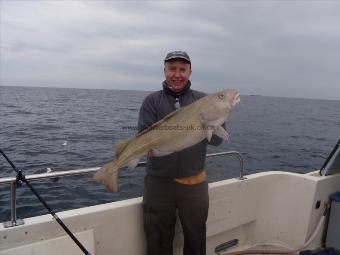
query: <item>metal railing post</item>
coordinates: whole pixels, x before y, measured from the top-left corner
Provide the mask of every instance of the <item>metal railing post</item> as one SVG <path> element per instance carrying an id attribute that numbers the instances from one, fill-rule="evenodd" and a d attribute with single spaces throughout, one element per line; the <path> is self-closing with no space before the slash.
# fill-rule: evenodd
<path id="1" fill-rule="evenodd" d="M 13 182 L 9 185 L 11 185 L 11 219 L 12 225 L 15 225 L 16 223 L 16 182 Z"/>
<path id="2" fill-rule="evenodd" d="M 16 226 L 25 224 L 23 223 L 25 222 L 21 219 L 17 219 L 16 210 L 16 181 L 12 181 L 10 184 L 11 194 L 11 220 L 7 222 L 4 223 L 4 227 L 6 228 Z"/>
<path id="3" fill-rule="evenodd" d="M 244 162 L 241 153 L 240 153 L 237 151 L 228 151 L 226 152 L 222 152 L 207 154 L 206 156 L 207 158 L 216 156 L 227 155 L 236 155 L 238 157 L 240 164 L 240 175 L 238 179 L 240 180 L 244 180 L 248 178 L 244 177 Z"/>

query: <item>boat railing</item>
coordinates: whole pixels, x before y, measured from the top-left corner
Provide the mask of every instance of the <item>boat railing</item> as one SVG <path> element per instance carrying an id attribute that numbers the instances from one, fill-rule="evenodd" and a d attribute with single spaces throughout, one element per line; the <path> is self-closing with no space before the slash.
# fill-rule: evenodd
<path id="1" fill-rule="evenodd" d="M 61 171 L 57 171 L 53 172 L 48 168 L 49 172 L 38 174 L 25 175 L 25 179 L 29 181 L 33 180 L 50 179 L 55 179 L 61 177 L 80 175 L 84 175 L 86 174 L 93 173 L 100 169 L 100 167 L 93 167 L 91 168 L 81 169 Z M 10 184 L 11 196 L 10 195 L 11 211 L 11 220 L 3 224 L 5 228 L 16 226 L 24 224 L 24 221 L 20 219 L 17 219 L 16 210 L 16 193 L 17 185 L 20 184 L 16 177 L 4 177 L 0 179 L 0 184 Z M 241 153 L 234 151 L 224 151 L 226 152 L 211 153 L 206 155 L 207 158 L 218 156 L 227 155 L 232 155 L 236 156 L 239 160 L 240 166 L 240 174 L 238 179 L 243 180 L 245 179 L 244 174 L 244 162 Z M 146 164 L 144 160 L 143 162 L 139 162 L 137 166 L 142 166 Z"/>

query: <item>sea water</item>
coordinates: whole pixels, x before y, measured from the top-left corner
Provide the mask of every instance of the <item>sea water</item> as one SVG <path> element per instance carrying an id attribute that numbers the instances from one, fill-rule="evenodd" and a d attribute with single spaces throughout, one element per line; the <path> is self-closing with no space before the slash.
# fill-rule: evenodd
<path id="1" fill-rule="evenodd" d="M 114 158 L 114 144 L 118 141 L 135 135 L 139 109 L 143 100 L 150 92 L 137 91 L 20 87 L 10 87 L 0 86 L 0 147 L 20 170 L 21 168 L 25 174 L 44 173 L 49 168 L 56 171 L 95 167 L 101 166 Z M 340 136 L 340 101 L 328 100 L 286 98 L 242 95 L 241 100 L 228 121 L 227 125 L 230 141 L 217 147 L 209 146 L 208 153 L 235 150 L 243 155 L 246 174 L 272 170 L 304 173 L 319 169 Z M 120 171 L 119 188 L 118 193 L 110 193 L 100 184 L 94 181 L 92 175 L 77 176 L 60 178 L 57 182 L 50 180 L 32 181 L 31 183 L 53 209 L 58 211 L 71 209 L 141 196 L 143 192 L 143 182 L 145 170 L 142 166 L 132 170 L 124 169 Z M 209 182 L 239 177 L 239 163 L 236 157 L 228 156 L 221 156 L 207 159 L 206 167 L 208 174 Z M 48 213 L 27 187 L 23 186 L 17 189 L 17 218 L 24 218 Z M 9 185 L 0 185 L 0 222 L 10 220 L 10 192 Z M 15 176 L 14 172 L 4 158 L 0 158 L 0 177 Z"/>

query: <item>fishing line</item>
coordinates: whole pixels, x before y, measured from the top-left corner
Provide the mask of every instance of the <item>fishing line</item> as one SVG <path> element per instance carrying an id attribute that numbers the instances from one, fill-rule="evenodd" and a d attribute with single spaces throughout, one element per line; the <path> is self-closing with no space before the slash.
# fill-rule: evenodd
<path id="1" fill-rule="evenodd" d="M 0 148 L 0 152 L 10 165 L 17 174 L 16 179 L 16 184 L 19 184 L 20 182 L 24 182 L 30 189 L 32 192 L 44 206 L 58 223 L 83 252 L 86 255 L 91 255 L 81 243 L 73 234 L 62 221 L 57 215 L 48 205 L 45 201 L 33 187 L 25 177 L 25 176 L 20 169 L 16 168 L 14 164 L 12 162 L 2 150 Z"/>

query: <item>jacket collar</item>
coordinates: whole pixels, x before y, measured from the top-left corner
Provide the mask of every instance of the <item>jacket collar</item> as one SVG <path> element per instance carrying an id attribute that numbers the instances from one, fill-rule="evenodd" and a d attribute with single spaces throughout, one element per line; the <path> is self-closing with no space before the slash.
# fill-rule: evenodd
<path id="1" fill-rule="evenodd" d="M 163 81 L 162 86 L 163 86 L 163 90 L 165 93 L 173 96 L 176 97 L 180 96 L 184 94 L 188 91 L 190 90 L 191 85 L 191 81 L 189 80 L 187 84 L 183 90 L 181 92 L 177 93 L 173 92 L 172 90 L 168 88 L 166 81 Z"/>

